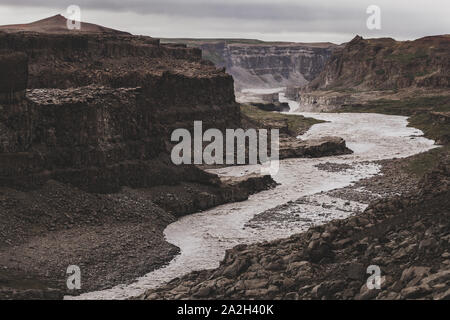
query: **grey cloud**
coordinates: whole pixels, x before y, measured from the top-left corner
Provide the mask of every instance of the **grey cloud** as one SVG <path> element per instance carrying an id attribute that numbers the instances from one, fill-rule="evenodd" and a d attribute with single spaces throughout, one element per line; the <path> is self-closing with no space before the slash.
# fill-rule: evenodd
<path id="1" fill-rule="evenodd" d="M 193 1 L 179 0 L 163 1 L 159 0 L 155 1 L 144 1 L 140 0 L 124 1 L 113 0 L 93 1 L 83 0 L 63 2 L 54 0 L 40 1 L 38 2 L 30 0 L 3 0 L 2 4 L 17 6 L 28 6 L 58 8 L 63 8 L 74 3 L 84 9 L 92 9 L 108 11 L 125 11 L 134 12 L 140 14 L 159 14 L 173 16 L 195 17 L 199 18 L 204 17 L 262 20 L 301 20 L 305 21 L 324 20 L 342 20 L 359 15 L 363 12 L 365 6 L 361 5 L 355 5 L 344 7 L 330 1 L 326 6 L 319 3 L 310 2 L 292 1 L 283 3 L 260 1 L 234 2 L 226 1 Z"/>
<path id="2" fill-rule="evenodd" d="M 187 37 L 191 35 L 197 37 L 205 34 L 210 36 L 215 34 L 246 37 L 250 34 L 270 34 L 273 39 L 278 33 L 284 40 L 289 33 L 327 35 L 338 34 L 348 36 L 358 33 L 364 36 L 390 36 L 402 39 L 411 39 L 430 34 L 446 33 L 450 32 L 450 23 L 448 17 L 450 2 L 443 0 L 428 1 L 424 0 L 398 0 L 394 1 L 386 0 L 312 0 L 308 1 L 296 0 L 283 0 L 279 1 L 257 0 L 158 0 L 151 1 L 137 0 L 100 0 L 96 1 L 80 0 L 59 1 L 55 0 L 2 0 L 1 6 L 5 6 L 22 11 L 31 11 L 31 8 L 49 8 L 49 15 L 64 11 L 68 5 L 75 4 L 81 6 L 83 21 L 103 24 L 114 28 L 131 29 L 135 32 L 158 36 L 177 35 Z M 382 10 L 382 31 L 370 32 L 366 27 L 366 7 L 371 4 L 378 4 Z M 153 25 L 157 20 L 160 24 L 158 29 Z M 153 34 L 155 29 L 161 34 Z M 0 22 L 3 17 L 0 10 Z M 27 16 L 24 12 L 19 16 Z M 317 37 L 323 40 L 323 35 Z M 18 23 L 27 21 L 14 21 Z"/>

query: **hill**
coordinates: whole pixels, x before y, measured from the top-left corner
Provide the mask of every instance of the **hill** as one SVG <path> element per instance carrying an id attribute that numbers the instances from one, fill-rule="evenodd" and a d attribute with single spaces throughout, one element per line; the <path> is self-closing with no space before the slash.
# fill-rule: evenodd
<path id="1" fill-rule="evenodd" d="M 125 35 L 129 33 L 113 29 L 90 23 L 81 22 L 81 30 L 71 30 L 67 28 L 67 20 L 63 15 L 58 14 L 58 15 L 53 16 L 27 24 L 17 24 L 0 26 L 0 31 L 11 32 L 23 32 L 21 31 L 44 33 L 55 33 L 59 34 L 64 33 L 72 33 L 76 32 L 87 33 L 100 33 L 117 34 L 121 34 Z"/>

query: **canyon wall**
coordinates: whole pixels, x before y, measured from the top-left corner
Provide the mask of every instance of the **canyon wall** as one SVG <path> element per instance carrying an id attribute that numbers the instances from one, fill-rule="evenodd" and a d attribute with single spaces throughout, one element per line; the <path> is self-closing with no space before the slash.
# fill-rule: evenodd
<path id="1" fill-rule="evenodd" d="M 90 191 L 101 192 L 114 192 L 121 186 L 144 187 L 188 181 L 212 184 L 219 183 L 217 178 L 193 167 L 174 167 L 169 159 L 171 131 L 176 128 L 192 128 L 194 120 L 202 120 L 204 128 L 212 127 L 221 129 L 238 127 L 240 122 L 239 106 L 235 102 L 232 77 L 217 69 L 212 63 L 202 60 L 200 50 L 181 46 L 161 45 L 157 39 L 128 35 L 86 34 L 67 34 L 9 33 L 0 32 L 0 65 L 6 66 L 0 77 L 0 185 L 24 188 L 32 188 L 50 179 L 55 179 Z"/>
<path id="2" fill-rule="evenodd" d="M 396 41 L 390 38 L 367 39 L 357 36 L 343 47 L 336 49 L 320 74 L 306 86 L 298 90 L 298 99 L 300 110 L 314 112 L 340 110 L 347 108 L 355 110 L 373 101 L 383 99 L 397 101 L 399 106 L 404 101 L 422 96 L 447 96 L 450 85 L 450 35 L 424 37 L 413 41 Z M 414 114 L 413 106 L 411 107 L 407 114 Z M 426 106 L 430 106 L 430 101 L 424 102 Z"/>
<path id="3" fill-rule="evenodd" d="M 319 90 L 350 88 L 361 90 L 379 90 L 398 89 L 410 87 L 445 88 L 450 87 L 450 35 L 424 37 L 413 41 L 396 41 L 390 38 L 367 39 L 357 36 L 341 50 L 336 50 L 324 69 L 317 78 L 308 85 L 309 90 Z"/>
<path id="4" fill-rule="evenodd" d="M 315 78 L 321 72 L 332 53 L 339 46 L 329 43 L 306 44 L 300 43 L 265 42 L 254 40 L 212 40 L 208 41 L 173 39 L 164 41 L 171 42 L 187 43 L 189 46 L 201 48 L 205 59 L 212 61 L 216 66 L 225 68 L 228 73 L 232 75 L 235 81 L 235 87 L 237 91 L 247 88 L 257 88 L 296 87 L 304 85 Z"/>

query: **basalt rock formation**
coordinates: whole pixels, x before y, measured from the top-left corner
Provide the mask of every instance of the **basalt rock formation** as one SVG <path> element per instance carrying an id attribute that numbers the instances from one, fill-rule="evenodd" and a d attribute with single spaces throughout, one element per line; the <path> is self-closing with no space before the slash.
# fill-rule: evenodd
<path id="1" fill-rule="evenodd" d="M 351 111 L 358 111 L 363 106 L 380 99 L 401 101 L 422 97 L 426 99 L 432 97 L 448 96 L 450 84 L 450 35 L 445 35 L 426 37 L 412 41 L 396 41 L 390 38 L 367 39 L 357 36 L 343 47 L 336 50 L 318 77 L 302 88 L 297 91 L 300 110 L 317 112 L 338 110 Z M 414 110 L 410 111 L 408 115 L 414 114 Z M 430 104 L 425 100 L 425 106 Z M 445 111 L 441 107 L 440 111 Z"/>
<path id="2" fill-rule="evenodd" d="M 239 108 L 234 99 L 233 78 L 201 59 L 201 51 L 194 48 L 176 47 L 160 45 L 157 39 L 127 35 L 78 33 L 72 34 L 0 33 L 0 64 L 5 67 L 0 79 L 0 91 L 2 99 L 0 129 L 0 157 L 1 165 L 0 180 L 3 185 L 30 186 L 52 178 L 71 183 L 90 191 L 109 192 L 116 190 L 122 185 L 140 187 L 175 183 L 182 180 L 191 180 L 201 176 L 206 178 L 203 182 L 209 181 L 212 177 L 193 168 L 174 168 L 167 157 L 171 131 L 176 128 L 191 128 L 194 120 L 202 120 L 205 128 L 212 127 L 220 129 L 238 127 L 240 122 Z M 155 162 L 162 164 L 155 167 Z"/>
<path id="3" fill-rule="evenodd" d="M 186 39 L 168 39 L 164 41 L 186 43 L 190 46 L 202 48 L 203 57 L 213 62 L 219 67 L 225 67 L 228 73 L 234 77 L 236 90 L 248 88 L 268 88 L 304 85 L 315 78 L 321 72 L 332 53 L 339 46 L 329 43 L 297 43 L 267 42 L 252 40 L 210 40 L 206 41 Z"/>
<path id="4" fill-rule="evenodd" d="M 367 39 L 357 36 L 343 48 L 335 51 L 320 75 L 309 84 L 307 90 L 328 89 L 338 89 L 343 88 L 379 90 L 396 89 L 411 87 L 446 88 L 450 87 L 450 35 L 440 35 L 421 38 L 413 41 L 396 41 L 391 38 Z"/>

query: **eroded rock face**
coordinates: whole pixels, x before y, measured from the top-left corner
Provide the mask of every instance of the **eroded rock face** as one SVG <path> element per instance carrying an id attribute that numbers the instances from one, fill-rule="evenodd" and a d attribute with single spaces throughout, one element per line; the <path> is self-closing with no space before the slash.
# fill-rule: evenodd
<path id="1" fill-rule="evenodd" d="M 320 112 L 327 112 L 336 110 L 340 108 L 341 106 L 349 104 L 354 103 L 356 99 L 352 98 L 351 94 L 348 94 L 337 92 L 328 93 L 324 91 L 318 92 L 310 92 L 312 93 L 302 92 L 300 93 L 298 99 L 299 104 L 302 111 Z"/>
<path id="2" fill-rule="evenodd" d="M 450 87 L 450 61 L 449 57 L 450 47 L 450 35 L 424 37 L 413 41 L 396 41 L 390 38 L 367 39 L 357 36 L 341 50 L 336 50 L 319 76 L 308 85 L 308 90 L 346 88 L 361 89 L 392 89 L 414 87 L 446 88 Z"/>
<path id="3" fill-rule="evenodd" d="M 68 34 L 0 33 L 1 62 L 7 66 L 5 70 L 20 70 L 9 78 L 9 72 L 1 73 L 0 90 L 7 101 L 0 104 L 2 112 L 0 116 L 0 181 L 2 185 L 33 188 L 51 178 L 73 184 L 89 191 L 102 192 L 116 191 L 121 186 L 142 187 L 176 183 L 180 181 L 194 181 L 202 183 L 213 183 L 211 176 L 193 167 L 174 167 L 168 157 L 170 147 L 169 142 L 172 131 L 177 128 L 191 129 L 195 120 L 203 121 L 203 128 L 237 128 L 240 123 L 239 106 L 234 101 L 233 78 L 202 59 L 200 50 L 181 46 L 165 46 L 159 44 L 159 40 L 148 37 L 111 34 Z M 29 89 L 25 98 L 24 93 L 28 83 Z M 13 99 L 20 93 L 22 100 Z"/>
<path id="4" fill-rule="evenodd" d="M 91 85 L 115 88 L 141 87 L 144 97 L 153 108 L 153 112 L 159 114 L 158 121 L 180 125 L 180 118 L 184 122 L 199 120 L 208 121 L 216 127 L 221 128 L 225 125 L 239 124 L 239 111 L 235 102 L 232 77 L 217 69 L 209 62 L 202 60 L 200 50 L 183 46 L 160 45 L 159 39 L 140 36 L 105 34 L 68 34 L 0 33 L 0 50 L 11 52 L 21 52 L 28 56 L 29 67 L 28 88 L 54 88 L 65 89 Z"/>
<path id="5" fill-rule="evenodd" d="M 288 86 L 298 86 L 306 84 L 313 79 L 321 72 L 330 56 L 337 46 L 330 43 L 313 44 L 291 43 L 263 43 L 265 42 L 254 43 L 236 42 L 230 43 L 222 41 L 212 42 L 198 42 L 189 44 L 202 49 L 204 58 L 212 61 L 219 67 L 225 67 L 227 71 L 234 77 L 236 90 L 248 88 L 270 88 Z"/>

